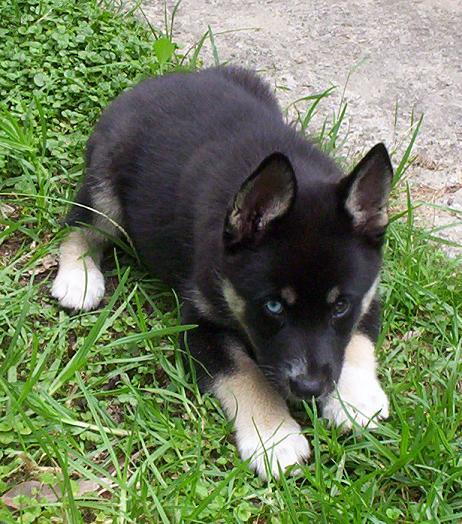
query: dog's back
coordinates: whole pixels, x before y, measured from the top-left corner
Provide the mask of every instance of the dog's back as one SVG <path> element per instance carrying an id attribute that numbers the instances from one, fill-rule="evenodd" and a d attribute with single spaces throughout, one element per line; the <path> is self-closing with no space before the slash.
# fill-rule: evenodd
<path id="1" fill-rule="evenodd" d="M 193 74 L 179 74 L 147 80 L 121 95 L 106 109 L 96 127 L 87 147 L 86 183 L 76 200 L 86 208 L 74 207 L 68 218 L 69 225 L 85 222 L 93 224 L 99 220 L 86 207 L 93 208 L 115 220 L 127 230 L 145 263 L 160 277 L 177 287 L 192 263 L 194 228 L 202 236 L 204 227 L 210 235 L 220 234 L 224 210 L 247 175 L 255 169 L 262 159 L 276 150 L 293 152 L 295 164 L 298 156 L 314 155 L 318 162 L 328 162 L 284 122 L 277 102 L 265 84 L 251 72 L 237 68 L 216 68 Z M 205 227 L 203 221 L 210 222 L 210 228 Z"/>

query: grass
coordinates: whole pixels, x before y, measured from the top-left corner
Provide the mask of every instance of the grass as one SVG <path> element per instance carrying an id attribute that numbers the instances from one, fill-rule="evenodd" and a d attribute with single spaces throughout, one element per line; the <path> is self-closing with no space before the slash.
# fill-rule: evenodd
<path id="1" fill-rule="evenodd" d="M 169 37 L 157 29 L 140 25 L 130 14 L 118 14 L 93 0 L 77 3 L 66 0 L 16 0 L 0 3 L 0 68 L 0 192 L 2 196 L 0 246 L 0 522 L 117 522 L 121 523 L 220 522 L 284 523 L 291 522 L 403 522 L 457 522 L 462 520 L 462 403 L 461 325 L 462 281 L 457 261 L 446 259 L 429 233 L 415 228 L 412 202 L 393 221 L 389 230 L 383 281 L 384 325 L 378 349 L 382 381 L 392 403 L 392 418 L 374 433 L 360 430 L 347 436 L 327 427 L 310 404 L 297 409 L 313 448 L 313 462 L 303 467 L 300 477 L 262 483 L 239 459 L 232 441 L 232 429 L 212 396 L 201 397 L 181 361 L 177 339 L 188 326 L 179 326 L 179 302 L 174 293 L 138 267 L 131 256 L 117 250 L 106 263 L 109 293 L 105 304 L 96 312 L 72 315 L 60 310 L 49 296 L 49 287 L 55 271 L 61 219 L 81 174 L 83 145 L 100 111 L 117 93 L 145 76 L 198 66 L 198 48 L 183 57 Z M 341 155 L 339 129 L 346 112 L 342 109 L 317 135 L 326 151 Z M 299 103 L 302 125 L 307 131 L 318 100 L 317 96 Z M 407 190 L 400 178 L 412 158 L 410 149 L 394 163 L 400 167 L 395 192 Z"/>

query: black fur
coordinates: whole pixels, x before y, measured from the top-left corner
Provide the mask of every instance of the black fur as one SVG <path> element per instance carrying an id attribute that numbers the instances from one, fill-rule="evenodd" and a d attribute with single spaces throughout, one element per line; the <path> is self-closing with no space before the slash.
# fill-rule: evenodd
<path id="1" fill-rule="evenodd" d="M 178 74 L 145 81 L 116 99 L 103 114 L 88 144 L 86 180 L 76 200 L 84 205 L 98 207 L 94 196 L 106 185 L 112 188 L 122 210 L 123 223 L 147 268 L 179 291 L 185 301 L 183 321 L 199 323 L 199 328 L 188 335 L 189 350 L 200 363 L 196 369 L 203 388 L 233 365 L 224 340 L 228 337 L 247 347 L 249 353 L 285 395 L 289 393 L 289 375 L 293 362 L 305 362 L 307 376 L 318 382 L 318 389 L 300 396 L 326 393 L 339 377 L 346 345 L 360 320 L 362 331 L 375 340 L 377 329 L 365 327 L 366 318 L 361 319 L 361 300 L 376 279 L 381 263 L 381 239 L 386 225 L 375 219 L 372 234 L 364 224 L 359 229 L 345 203 L 352 191 L 360 191 L 357 201 L 369 219 L 384 202 L 392 171 L 384 146 L 372 153 L 361 179 L 375 178 L 378 194 L 375 200 L 371 197 L 372 183 L 354 184 L 355 172 L 348 180 L 334 163 L 285 122 L 271 91 L 251 72 L 235 68 L 216 68 L 192 74 Z M 289 286 L 296 292 L 296 302 L 285 306 L 283 314 L 272 317 L 264 308 L 268 299 L 280 299 L 282 289 Z M 336 285 L 352 306 L 343 318 L 333 318 L 333 306 L 326 302 L 327 293 Z M 245 311 L 240 319 L 223 296 L 223 281 L 231 283 L 235 292 L 245 301 Z M 68 223 L 92 222 L 91 214 L 77 206 L 69 214 Z M 249 182 L 267 168 L 274 174 L 254 188 Z M 237 219 L 230 225 L 229 216 L 238 195 Z M 371 311 L 371 322 L 375 327 L 377 320 Z M 280 169 L 287 169 L 287 175 L 277 175 Z M 368 173 L 370 163 L 375 174 Z"/>

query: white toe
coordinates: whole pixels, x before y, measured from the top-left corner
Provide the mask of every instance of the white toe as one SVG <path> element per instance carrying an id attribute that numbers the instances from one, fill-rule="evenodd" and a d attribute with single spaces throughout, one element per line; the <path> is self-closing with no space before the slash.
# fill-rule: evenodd
<path id="1" fill-rule="evenodd" d="M 273 430 L 262 433 L 258 433 L 256 430 L 245 436 L 237 434 L 238 446 L 242 460 L 250 459 L 250 466 L 262 479 L 266 480 L 268 476 L 268 468 L 274 478 L 279 478 L 280 469 L 284 472 L 291 465 L 304 463 L 310 457 L 310 449 L 307 439 L 301 434 L 299 425 L 292 419 Z"/>
<path id="2" fill-rule="evenodd" d="M 389 414 L 389 401 L 378 380 L 375 376 L 360 369 L 355 369 L 351 368 L 346 376 L 343 372 L 338 385 L 337 391 L 333 392 L 323 406 L 323 416 L 337 426 L 341 425 L 345 429 L 351 429 L 353 425 L 353 420 L 360 425 L 375 429 L 378 420 L 388 418 Z"/>
<path id="3" fill-rule="evenodd" d="M 72 268 L 60 268 L 52 287 L 52 294 L 59 302 L 61 306 L 68 309 L 89 311 L 97 307 L 104 296 L 105 288 L 103 274 L 93 263 L 86 268 L 81 264 Z"/>

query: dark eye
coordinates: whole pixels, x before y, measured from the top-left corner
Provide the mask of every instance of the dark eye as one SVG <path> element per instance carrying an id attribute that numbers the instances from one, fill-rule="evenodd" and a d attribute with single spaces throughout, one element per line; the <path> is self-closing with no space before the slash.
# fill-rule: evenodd
<path id="1" fill-rule="evenodd" d="M 340 318 L 346 315 L 350 308 L 350 303 L 348 299 L 344 297 L 339 297 L 335 302 L 333 306 L 332 314 L 334 318 Z"/>
<path id="2" fill-rule="evenodd" d="M 284 311 L 284 307 L 282 303 L 282 302 L 275 300 L 268 300 L 264 305 L 265 309 L 272 315 L 280 315 Z"/>

